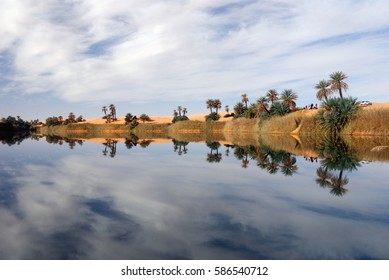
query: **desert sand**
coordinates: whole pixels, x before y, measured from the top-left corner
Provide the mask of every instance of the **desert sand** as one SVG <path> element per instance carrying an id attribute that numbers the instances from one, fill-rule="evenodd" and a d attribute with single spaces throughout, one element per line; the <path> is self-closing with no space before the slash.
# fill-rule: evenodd
<path id="1" fill-rule="evenodd" d="M 147 122 L 150 123 L 154 123 L 158 124 L 167 123 L 171 123 L 173 118 L 173 116 L 150 116 L 151 122 Z M 196 121 L 205 121 L 205 116 L 208 114 L 191 114 L 193 115 L 188 115 L 189 120 Z M 95 124 L 105 124 L 105 119 L 99 118 L 101 119 L 86 119 L 87 124 L 88 123 Z M 115 124 L 125 124 L 124 117 L 118 117 L 118 121 L 112 122 Z M 219 121 L 226 121 L 232 119 L 230 118 L 226 119 L 226 118 L 221 117 Z M 219 112 L 219 116 L 223 116 L 227 113 L 225 112 Z"/>
<path id="2" fill-rule="evenodd" d="M 150 117 L 153 121 L 149 123 L 153 123 L 160 124 L 163 123 L 171 123 L 173 118 L 173 116 L 150 116 Z M 373 103 L 372 105 L 368 106 L 360 107 L 363 109 L 384 108 L 389 108 L 389 102 L 384 102 L 386 103 Z M 205 121 L 205 116 L 209 113 L 206 113 L 202 114 L 196 114 L 188 115 L 189 120 L 198 121 Z M 88 123 L 97 124 L 104 124 L 105 120 L 101 118 L 99 119 L 86 119 L 87 124 Z M 125 124 L 124 117 L 118 117 L 118 120 L 113 123 L 116 124 Z M 317 110 L 305 110 L 306 114 L 313 114 L 317 112 Z M 228 121 L 232 119 L 233 118 L 225 118 L 221 117 L 219 121 Z M 219 116 L 223 116 L 227 113 L 225 112 L 219 112 Z"/>

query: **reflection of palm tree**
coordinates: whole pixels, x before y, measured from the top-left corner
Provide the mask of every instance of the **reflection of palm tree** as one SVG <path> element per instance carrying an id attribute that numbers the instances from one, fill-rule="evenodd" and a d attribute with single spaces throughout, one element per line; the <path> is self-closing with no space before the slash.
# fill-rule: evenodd
<path id="1" fill-rule="evenodd" d="M 279 168 L 279 166 L 277 162 L 273 161 L 271 161 L 267 166 L 267 171 L 271 174 L 276 174 L 278 172 Z"/>
<path id="2" fill-rule="evenodd" d="M 296 158 L 292 156 L 290 156 L 284 160 L 281 166 L 281 172 L 286 176 L 291 176 L 298 170 L 298 166 L 296 164 Z"/>
<path id="3" fill-rule="evenodd" d="M 339 176 L 332 176 L 331 179 L 331 184 L 330 186 L 332 189 L 330 193 L 335 195 L 336 196 L 342 196 L 348 191 L 344 186 L 348 184 L 349 181 L 347 177 L 344 177 L 343 179 L 343 170 L 341 170 L 339 174 Z"/>
<path id="4" fill-rule="evenodd" d="M 249 163 L 248 156 L 248 154 L 246 154 L 244 158 L 243 160 L 242 158 L 242 166 L 241 164 L 242 168 L 247 168 Z"/>
<path id="5" fill-rule="evenodd" d="M 332 136 L 334 137 L 324 139 L 319 146 L 318 152 L 321 158 L 321 167 L 318 168 L 316 173 L 318 177 L 315 181 L 319 186 L 331 188 L 331 194 L 338 196 L 343 196 L 347 191 L 347 189 L 343 187 L 349 183 L 348 177 L 344 176 L 344 171 L 348 171 L 351 172 L 355 170 L 360 166 L 359 161 L 355 155 L 354 151 L 350 149 L 349 145 L 339 136 Z M 339 175 L 336 175 L 335 171 L 339 171 Z"/>
<path id="6" fill-rule="evenodd" d="M 330 180 L 332 176 L 331 172 L 330 172 L 326 169 L 322 167 L 319 167 L 316 172 L 318 178 L 315 180 L 318 185 L 323 188 L 328 187 L 331 185 L 331 181 Z"/>
<path id="7" fill-rule="evenodd" d="M 220 146 L 220 143 L 218 142 L 206 142 L 207 147 L 211 148 L 210 153 L 207 153 L 207 161 L 210 162 L 220 162 L 222 158 L 221 152 L 220 154 L 218 150 Z"/>
<path id="8" fill-rule="evenodd" d="M 178 141 L 174 139 L 172 140 L 173 144 L 173 148 L 175 153 L 176 151 L 178 155 L 186 154 L 188 151 L 187 147 L 186 147 L 189 143 L 190 142 Z"/>

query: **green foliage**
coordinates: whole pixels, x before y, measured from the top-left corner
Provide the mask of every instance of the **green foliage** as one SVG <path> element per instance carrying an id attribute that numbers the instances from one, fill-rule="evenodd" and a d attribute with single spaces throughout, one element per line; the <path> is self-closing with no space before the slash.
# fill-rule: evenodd
<path id="1" fill-rule="evenodd" d="M 270 110 L 270 114 L 272 115 L 283 116 L 289 113 L 290 111 L 289 107 L 284 104 L 284 103 L 279 102 L 275 102 L 271 105 Z"/>
<path id="2" fill-rule="evenodd" d="M 182 116 L 176 115 L 173 117 L 172 123 L 176 123 L 176 122 L 189 120 L 190 119 L 186 116 Z"/>
<path id="3" fill-rule="evenodd" d="M 125 117 L 125 124 L 131 123 L 132 121 L 136 119 L 136 116 L 132 115 L 131 113 L 127 113 Z"/>
<path id="4" fill-rule="evenodd" d="M 19 131 L 24 130 L 26 131 L 31 129 L 31 122 L 25 121 L 18 116 L 16 118 L 14 117 L 9 116 L 6 118 L 2 118 L 1 121 L 0 126 L 0 130 L 9 131 Z"/>
<path id="5" fill-rule="evenodd" d="M 205 120 L 208 121 L 216 121 L 220 119 L 220 115 L 215 112 L 214 112 L 212 113 L 211 113 L 205 116 Z"/>
<path id="6" fill-rule="evenodd" d="M 136 127 L 137 127 L 139 123 L 138 123 L 137 119 L 133 119 L 130 124 L 130 130 L 132 130 Z"/>
<path id="7" fill-rule="evenodd" d="M 47 118 L 45 123 L 46 123 L 47 126 L 51 126 L 60 125 L 62 123 L 59 119 L 58 117 L 54 116 L 53 117 L 49 117 Z"/>
<path id="8" fill-rule="evenodd" d="M 328 132 L 332 135 L 338 135 L 345 126 L 350 123 L 352 119 L 354 119 L 358 111 L 359 107 L 356 98 L 349 97 L 347 98 L 332 98 L 327 100 L 322 103 L 322 107 L 319 111 L 317 115 L 317 120 L 324 130 Z"/>
<path id="9" fill-rule="evenodd" d="M 245 107 L 243 103 L 241 102 L 237 102 L 239 103 L 236 103 L 233 109 L 234 109 L 235 116 L 237 117 L 241 116 L 244 112 L 245 111 Z"/>
<path id="10" fill-rule="evenodd" d="M 141 114 L 139 117 L 139 118 L 144 124 L 147 120 L 148 122 L 152 121 L 148 115 L 146 114 Z"/>

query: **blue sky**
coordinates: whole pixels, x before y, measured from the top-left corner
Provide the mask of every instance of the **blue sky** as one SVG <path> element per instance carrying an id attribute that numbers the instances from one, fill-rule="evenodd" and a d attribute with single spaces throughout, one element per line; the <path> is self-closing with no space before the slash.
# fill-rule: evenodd
<path id="1" fill-rule="evenodd" d="M 26 119 L 38 118 L 42 120 L 51 115 L 68 115 L 70 111 L 88 118 L 101 117 L 101 107 L 112 103 L 116 105 L 119 115 L 146 113 L 150 115 L 170 115 L 178 105 L 188 108 L 189 114 L 206 112 L 205 101 L 209 98 L 219 98 L 223 104 L 233 106 L 244 92 L 248 95 L 250 102 L 254 102 L 268 90 L 274 88 L 280 91 L 291 87 L 299 96 L 298 105 L 303 106 L 310 103 L 316 103 L 314 85 L 334 71 L 342 71 L 348 74 L 349 94 L 359 99 L 380 102 L 389 101 L 386 84 L 389 70 L 389 6 L 385 0 L 359 1 L 320 1 L 248 0 L 244 1 L 220 0 L 209 1 L 203 0 L 134 0 L 130 1 L 88 0 L 1 0 L 0 7 L 0 116 L 18 115 Z"/>

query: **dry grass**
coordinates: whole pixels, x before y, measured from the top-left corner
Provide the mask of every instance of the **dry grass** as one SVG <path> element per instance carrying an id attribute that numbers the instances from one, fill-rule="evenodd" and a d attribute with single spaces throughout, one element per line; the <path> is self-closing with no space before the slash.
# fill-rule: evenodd
<path id="1" fill-rule="evenodd" d="M 225 137 L 228 142 L 243 146 L 248 145 L 258 145 L 259 130 L 258 123 L 258 119 L 253 119 L 239 118 L 226 122 L 223 129 L 223 133 Z"/>
<path id="2" fill-rule="evenodd" d="M 169 126 L 168 131 L 168 136 L 177 140 L 182 141 L 192 141 L 196 142 L 201 141 L 224 141 L 225 139 L 223 134 L 223 130 L 225 123 L 220 121 L 216 122 L 210 121 L 211 122 L 198 121 L 194 121 L 188 120 L 190 121 L 181 121 L 173 124 Z"/>
<path id="3" fill-rule="evenodd" d="M 304 134 L 308 135 L 318 133 L 322 133 L 319 125 L 315 122 L 315 116 L 318 110 L 299 110 L 301 111 L 294 112 L 281 117 L 277 116 L 272 117 L 260 123 L 260 134 L 288 134 L 292 133 L 299 134 Z"/>
<path id="4" fill-rule="evenodd" d="M 389 135 L 389 107 L 367 107 L 358 112 L 355 120 L 354 120 L 344 129 L 344 134 L 357 135 L 366 135 L 364 136 L 373 135 Z"/>

